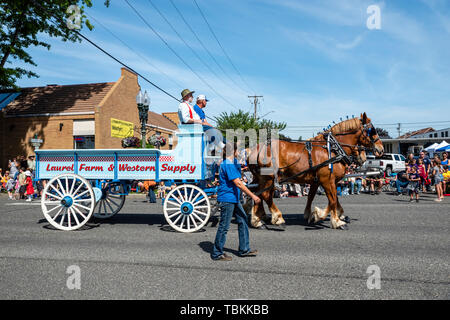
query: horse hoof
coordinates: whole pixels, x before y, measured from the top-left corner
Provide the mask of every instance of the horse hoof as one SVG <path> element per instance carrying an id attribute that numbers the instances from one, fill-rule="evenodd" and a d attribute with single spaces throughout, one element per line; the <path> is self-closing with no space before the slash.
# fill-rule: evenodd
<path id="1" fill-rule="evenodd" d="M 337 228 L 340 230 L 348 230 L 349 229 L 348 225 L 342 225 Z"/>
<path id="2" fill-rule="evenodd" d="M 262 225 L 258 227 L 254 227 L 258 230 L 268 230 L 268 228 L 266 224 L 262 224 Z"/>
<path id="3" fill-rule="evenodd" d="M 343 221 L 347 223 L 350 223 L 351 221 L 349 217 L 347 216 L 346 216 Z"/>

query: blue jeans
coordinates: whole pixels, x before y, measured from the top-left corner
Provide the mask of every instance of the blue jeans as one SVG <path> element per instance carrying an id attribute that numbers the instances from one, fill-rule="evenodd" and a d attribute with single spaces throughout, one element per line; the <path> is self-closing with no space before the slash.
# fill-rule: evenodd
<path id="1" fill-rule="evenodd" d="M 350 182 L 350 188 L 351 194 L 359 194 L 361 190 L 362 182 L 360 179 L 358 179 L 354 182 Z M 355 184 L 356 186 L 356 193 L 355 190 Z"/>
<path id="2" fill-rule="evenodd" d="M 396 181 L 397 192 L 400 193 L 402 192 L 401 188 L 405 188 L 409 183 L 408 181 L 404 182 L 397 180 Z"/>
<path id="3" fill-rule="evenodd" d="M 220 212 L 220 220 L 215 240 L 213 251 L 211 255 L 212 259 L 217 259 L 224 254 L 223 250 L 226 240 L 227 232 L 228 232 L 233 214 L 235 214 L 238 225 L 239 245 L 239 254 L 243 254 L 250 251 L 249 240 L 249 231 L 247 221 L 247 216 L 240 202 L 239 203 L 219 202 Z"/>

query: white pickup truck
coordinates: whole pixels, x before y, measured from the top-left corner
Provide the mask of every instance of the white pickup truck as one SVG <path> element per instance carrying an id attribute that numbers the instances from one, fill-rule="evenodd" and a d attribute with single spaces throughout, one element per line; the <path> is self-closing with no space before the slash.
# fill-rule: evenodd
<path id="1" fill-rule="evenodd" d="M 367 155 L 367 160 L 361 167 L 359 171 L 372 171 L 376 169 L 381 170 L 385 172 L 388 177 L 394 172 L 399 172 L 405 170 L 405 158 L 402 154 L 397 154 L 385 153 L 381 158 L 377 158 L 373 155 Z"/>

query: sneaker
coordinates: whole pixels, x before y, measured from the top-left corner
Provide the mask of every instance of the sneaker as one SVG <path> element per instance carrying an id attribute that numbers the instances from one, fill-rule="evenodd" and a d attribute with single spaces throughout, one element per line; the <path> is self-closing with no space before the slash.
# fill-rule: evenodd
<path id="1" fill-rule="evenodd" d="M 218 258 L 212 260 L 219 261 L 231 261 L 232 259 L 232 257 L 225 254 L 222 255 Z"/>
<path id="2" fill-rule="evenodd" d="M 255 257 L 257 255 L 258 251 L 256 250 L 251 250 L 248 252 L 240 255 L 240 257 Z"/>
<path id="3" fill-rule="evenodd" d="M 435 199 L 434 201 L 439 202 L 443 201 L 440 199 Z"/>

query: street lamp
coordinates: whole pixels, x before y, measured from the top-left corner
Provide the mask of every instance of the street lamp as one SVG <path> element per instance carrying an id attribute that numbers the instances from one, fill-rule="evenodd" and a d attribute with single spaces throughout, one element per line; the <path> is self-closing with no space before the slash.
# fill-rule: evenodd
<path id="1" fill-rule="evenodd" d="M 143 95 L 141 91 L 139 91 L 139 93 L 136 98 L 137 105 L 139 113 L 139 117 L 141 125 L 141 147 L 145 149 L 146 137 L 146 126 L 148 118 L 148 114 L 150 102 L 148 95 L 146 90 Z"/>

